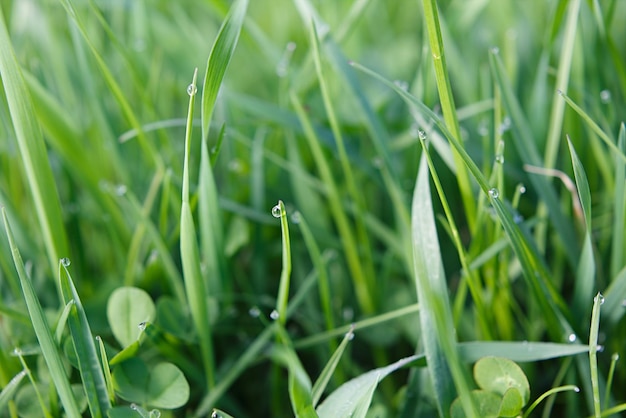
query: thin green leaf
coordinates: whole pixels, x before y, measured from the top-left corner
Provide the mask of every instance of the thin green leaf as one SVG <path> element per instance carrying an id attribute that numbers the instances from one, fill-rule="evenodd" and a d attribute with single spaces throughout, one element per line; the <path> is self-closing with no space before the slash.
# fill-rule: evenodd
<path id="1" fill-rule="evenodd" d="M 8 410 L 8 404 L 13 398 L 22 380 L 27 374 L 26 370 L 22 370 L 9 381 L 5 386 L 0 393 L 0 410 Z"/>
<path id="2" fill-rule="evenodd" d="M 591 381 L 593 396 L 593 400 L 594 414 L 595 418 L 600 418 L 601 414 L 600 394 L 597 357 L 597 353 L 599 349 L 598 340 L 600 317 L 600 308 L 606 299 L 599 293 L 595 296 L 592 311 L 589 339 L 589 361 L 591 376 Z"/>
<path id="3" fill-rule="evenodd" d="M 69 380 L 57 347 L 54 342 L 52 333 L 35 292 L 33 285 L 24 268 L 24 265 L 20 253 L 15 243 L 13 234 L 11 230 L 5 209 L 2 207 L 2 213 L 5 230 L 6 231 L 14 262 L 19 278 L 29 315 L 44 358 L 49 369 L 52 381 L 58 393 L 65 412 L 69 417 L 76 418 L 81 416 L 80 410 L 70 386 Z"/>
<path id="4" fill-rule="evenodd" d="M 185 151 L 183 171 L 182 203 L 180 225 L 180 250 L 186 294 L 191 314 L 200 343 L 204 370 L 206 377 L 206 383 L 207 389 L 212 388 L 215 381 L 214 360 L 212 334 L 207 301 L 207 291 L 201 269 L 199 252 L 193 217 L 189 201 L 189 157 L 196 90 L 197 68 L 194 73 L 192 82 L 188 88 L 190 97 L 187 124 L 185 136 Z"/>
<path id="5" fill-rule="evenodd" d="M 591 195 L 588 180 L 583 166 L 576 152 L 572 143 L 568 138 L 568 144 L 577 187 L 578 197 L 583 212 L 585 232 L 583 247 L 576 273 L 576 279 L 574 291 L 574 297 L 573 312 L 576 317 L 582 317 L 584 314 L 583 307 L 587 306 L 587 301 L 591 299 L 594 292 L 595 282 L 595 272 L 596 268 L 593 253 L 591 238 L 592 233 L 591 216 Z"/>
<path id="6" fill-rule="evenodd" d="M 354 338 L 354 326 L 352 326 L 349 332 L 346 333 L 341 343 L 335 351 L 323 369 L 318 378 L 315 382 L 312 389 L 312 402 L 314 406 L 318 403 L 340 360 L 348 344 Z"/>
<path id="7" fill-rule="evenodd" d="M 61 254 L 68 254 L 68 245 L 57 190 L 40 127 L 37 122 L 29 92 L 24 80 L 21 69 L 16 59 L 5 23 L 5 19 L 0 8 L 0 74 L 5 93 L 21 159 L 26 175 L 26 180 L 33 200 L 42 238 L 52 271 L 54 271 Z"/>
<path id="8" fill-rule="evenodd" d="M 276 304 L 276 311 L 279 323 L 284 326 L 286 322 L 287 314 L 287 308 L 289 296 L 289 292 L 291 277 L 291 249 L 289 231 L 287 216 L 285 207 L 283 202 L 279 201 L 277 205 L 272 208 L 272 215 L 280 219 L 281 226 L 282 248 L 282 266 L 280 278 L 279 287 Z"/>
<path id="9" fill-rule="evenodd" d="M 66 258 L 59 262 L 59 286 L 62 291 L 62 296 L 65 303 L 74 301 L 68 319 L 68 326 L 70 331 L 83 384 L 87 398 L 90 411 L 92 416 L 97 418 L 106 417 L 107 411 L 112 407 L 108 395 L 107 387 L 92 333 L 83 307 L 67 267 L 69 263 Z"/>
<path id="10" fill-rule="evenodd" d="M 349 418 L 359 408 L 367 408 L 371 402 L 373 391 L 381 380 L 391 373 L 413 362 L 419 356 L 412 356 L 400 360 L 388 366 L 372 370 L 357 377 L 345 383 L 328 396 L 317 408 L 317 412 L 320 418 Z"/>
<path id="11" fill-rule="evenodd" d="M 450 407 L 457 394 L 455 384 L 465 412 L 470 416 L 476 415 L 475 407 L 469 395 L 470 385 L 462 367 L 458 353 L 451 310 L 436 229 L 429 184 L 428 166 L 424 155 L 420 162 L 412 206 L 412 226 L 414 269 L 418 298 L 421 307 L 420 312 L 421 331 L 430 377 L 433 383 L 439 415 L 443 417 L 449 416 Z"/>
<path id="12" fill-rule="evenodd" d="M 615 186 L 613 200 L 613 220 L 611 250 L 610 278 L 614 279 L 617 275 L 619 271 L 626 263 L 626 248 L 624 244 L 626 208 L 626 162 L 616 155 L 615 158 Z M 626 150 L 626 125 L 621 122 L 618 138 L 618 147 L 623 154 Z M 612 311 L 607 309 L 608 313 Z"/>
<path id="13" fill-rule="evenodd" d="M 516 362 L 535 362 L 555 358 L 571 356 L 588 352 L 590 346 L 578 344 L 568 344 L 532 342 L 484 341 L 460 342 L 458 347 L 460 356 L 464 362 L 472 363 L 485 356 L 491 356 L 504 357 Z"/>

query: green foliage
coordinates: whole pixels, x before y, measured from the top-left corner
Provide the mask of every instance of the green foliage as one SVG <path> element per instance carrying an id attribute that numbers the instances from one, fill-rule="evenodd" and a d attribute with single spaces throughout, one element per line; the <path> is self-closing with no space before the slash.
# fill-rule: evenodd
<path id="1" fill-rule="evenodd" d="M 626 364 L 617 357 L 624 350 L 626 283 L 626 129 L 623 121 L 626 92 L 624 1 L 405 1 L 218 0 L 202 1 L 6 0 L 0 3 L 0 196 L 4 227 L 0 236 L 0 417 L 37 416 L 55 417 L 294 416 L 310 417 L 607 416 L 625 411 Z"/>

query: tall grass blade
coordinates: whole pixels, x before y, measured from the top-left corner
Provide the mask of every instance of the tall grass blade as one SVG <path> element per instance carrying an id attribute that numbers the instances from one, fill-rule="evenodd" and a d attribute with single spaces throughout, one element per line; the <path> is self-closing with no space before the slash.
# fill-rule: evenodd
<path id="1" fill-rule="evenodd" d="M 595 296 L 592 311 L 589 339 L 589 361 L 591 377 L 591 381 L 593 396 L 594 418 L 600 418 L 601 414 L 600 394 L 598 370 L 597 353 L 599 350 L 598 340 L 600 317 L 600 308 L 606 298 L 599 293 Z"/>
<path id="2" fill-rule="evenodd" d="M 624 245 L 624 240 L 626 209 L 626 162 L 617 156 L 615 158 L 615 187 L 613 199 L 613 219 L 611 251 L 610 278 L 612 279 L 616 277 L 619 271 L 626 263 L 626 248 Z M 618 138 L 618 147 L 623 154 L 626 150 L 626 127 L 624 123 L 621 123 Z"/>
<path id="3" fill-rule="evenodd" d="M 17 271 L 31 321 L 45 361 L 49 369 L 50 373 L 51 379 L 60 398 L 66 414 L 72 418 L 79 418 L 81 415 L 78 404 L 70 386 L 70 382 L 65 370 L 58 348 L 55 343 L 48 323 L 38 299 L 32 283 L 25 270 L 23 262 L 18 248 L 15 243 L 13 234 L 4 208 L 2 208 L 2 213 L 5 230 L 8 238 L 14 263 Z"/>
<path id="4" fill-rule="evenodd" d="M 575 317 L 583 317 L 584 313 L 583 309 L 586 305 L 586 301 L 590 301 L 594 293 L 595 281 L 595 264 L 591 238 L 592 234 L 591 215 L 591 197 L 589 185 L 585 171 L 572 143 L 568 138 L 568 144 L 578 193 L 578 197 L 583 213 L 585 233 L 582 251 L 577 269 L 574 293 L 573 313 Z"/>
<path id="5" fill-rule="evenodd" d="M 22 370 L 9 381 L 4 387 L 0 393 L 0 410 L 8 411 L 8 404 L 13 398 L 22 380 L 27 374 L 26 370 Z"/>
<path id="6" fill-rule="evenodd" d="M 227 68 L 234 53 L 242 28 L 249 0 L 237 0 L 231 7 L 219 31 L 209 56 L 203 84 L 201 108 L 202 139 L 200 147 L 199 200 L 199 220 L 202 261 L 205 263 L 209 294 L 213 296 L 220 292 L 222 288 L 223 258 L 223 236 L 218 200 L 218 195 L 211 165 L 211 157 L 207 143 L 212 115 L 220 88 Z M 218 139 L 220 148 L 222 139 Z"/>
<path id="7" fill-rule="evenodd" d="M 315 382 L 312 388 L 312 401 L 314 406 L 318 404 L 327 385 L 341 358 L 345 349 L 354 336 L 354 327 L 353 325 L 345 335 L 343 339 L 323 369 L 318 378 Z"/>
<path id="8" fill-rule="evenodd" d="M 44 245 L 50 265 L 51 271 L 55 271 L 60 256 L 68 254 L 68 246 L 59 199 L 40 126 L 38 125 L 29 92 L 10 40 L 3 14 L 0 8 L 0 74 L 5 93 L 21 159 L 26 175 L 26 179 L 33 201 Z"/>
<path id="9" fill-rule="evenodd" d="M 189 158 L 195 99 L 197 89 L 196 85 L 197 73 L 197 68 L 194 73 L 192 82 L 187 89 L 190 96 L 186 131 L 185 136 L 185 151 L 183 171 L 182 201 L 180 225 L 180 250 L 186 294 L 189 305 L 191 315 L 200 344 L 207 389 L 212 388 L 215 382 L 214 367 L 214 358 L 211 326 L 207 301 L 207 291 L 201 269 L 199 252 L 193 217 L 189 201 Z"/>
<path id="10" fill-rule="evenodd" d="M 424 155 L 420 162 L 412 206 L 412 227 L 414 270 L 418 299 L 421 307 L 420 312 L 421 333 L 428 365 L 429 374 L 432 382 L 439 415 L 443 417 L 449 416 L 452 402 L 456 396 L 455 383 L 464 409 L 468 416 L 476 416 L 476 410 L 470 395 L 470 384 L 464 372 L 457 349 L 454 326 L 435 223 L 429 184 L 428 166 Z"/>
<path id="11" fill-rule="evenodd" d="M 68 318 L 68 325 L 71 335 L 85 392 L 92 417 L 101 418 L 107 416 L 107 412 L 111 407 L 107 386 L 93 336 L 83 307 L 71 277 L 68 270 L 69 260 L 64 258 L 59 263 L 59 280 L 64 302 L 69 303 L 73 301 Z"/>
<path id="12" fill-rule="evenodd" d="M 438 8 L 436 0 L 423 0 L 424 15 L 435 71 L 436 82 L 442 109 L 444 120 L 449 131 L 456 138 L 461 140 L 461 137 L 457 113 L 447 68 L 443 40 L 440 27 Z M 476 219 L 476 204 L 473 193 L 467 168 L 458 152 L 453 150 L 453 155 L 456 168 L 456 175 L 464 206 L 467 221 L 472 231 L 474 230 L 474 223 Z"/>

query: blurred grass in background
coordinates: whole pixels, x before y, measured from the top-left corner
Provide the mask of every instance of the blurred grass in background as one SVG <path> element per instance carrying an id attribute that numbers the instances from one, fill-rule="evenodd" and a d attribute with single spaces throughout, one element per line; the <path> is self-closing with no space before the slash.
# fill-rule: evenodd
<path id="1" fill-rule="evenodd" d="M 432 197 L 456 340 L 587 342 L 594 293 L 601 291 L 606 297 L 600 331 L 599 368 L 605 382 L 613 353 L 623 353 L 626 276 L 624 165 L 624 123 L 626 91 L 626 4 L 620 1 L 439 1 L 438 6 L 450 82 L 463 146 L 497 196 L 489 196 L 474 178 L 460 191 L 451 145 L 424 112 L 406 106 L 400 94 L 348 64 L 351 60 L 381 75 L 440 115 L 441 111 L 422 2 L 251 0 L 240 38 L 216 103 L 206 139 L 218 198 L 216 212 L 204 213 L 199 195 L 201 116 L 196 112 L 189 155 L 190 205 L 194 217 L 211 223 L 218 266 L 213 271 L 201 237 L 200 268 L 206 279 L 217 384 L 270 323 L 281 280 L 281 230 L 270 209 L 282 199 L 290 225 L 291 295 L 304 291 L 285 328 L 308 374 L 317 376 L 340 341 L 332 329 L 370 318 L 374 326 L 355 334 L 329 386 L 423 350 L 413 266 L 410 227 L 411 200 L 425 137 L 450 211 L 447 215 L 436 192 Z M 186 304 L 179 247 L 185 133 L 189 86 L 195 67 L 204 75 L 206 60 L 230 5 L 227 1 L 102 1 L 2 0 L 0 6 L 34 108 L 29 123 L 42 132 L 52 176 L 26 172 L 3 87 L 0 109 L 0 205 L 4 206 L 39 299 L 53 319 L 60 308 L 56 283 L 58 258 L 69 257 L 73 277 L 94 335 L 100 335 L 114 354 L 118 349 L 105 313 L 108 296 L 121 285 L 144 288 L 157 303 L 157 324 L 189 345 L 190 361 L 202 364 Z M 290 415 L 287 380 L 276 358 L 262 346 L 215 403 L 236 417 Z M 0 239 L 1 387 L 23 367 L 10 351 L 35 345 L 6 238 Z M 565 382 L 581 386 L 583 394 L 563 395 L 543 411 L 552 416 L 580 416 L 594 412 L 584 360 L 525 363 L 534 397 Z M 425 374 L 420 368 L 411 379 L 405 371 L 390 376 L 376 393 L 372 410 L 380 416 L 432 416 L 435 412 Z M 47 245 L 32 194 L 34 176 L 41 176 L 45 193 L 58 194 L 61 212 L 52 222 L 56 254 Z M 567 135 L 585 173 L 591 196 L 580 212 L 575 208 L 582 181 L 574 172 Z M 617 361 L 610 404 L 623 402 L 626 367 Z M 490 199 L 498 198 L 519 227 L 513 234 L 502 227 Z M 508 243 L 518 237 L 539 279 L 524 281 L 526 265 Z M 205 404 L 203 383 L 192 390 L 188 413 Z M 586 113 L 577 113 L 555 90 L 560 89 Z M 476 201 L 469 212 L 461 191 Z M 145 357 L 169 356 L 146 349 Z M 46 368 L 32 359 L 35 371 Z M 181 314 L 168 323 L 169 312 Z M 572 179 L 570 188 L 558 179 Z M 398 311 L 392 320 L 382 314 Z"/>

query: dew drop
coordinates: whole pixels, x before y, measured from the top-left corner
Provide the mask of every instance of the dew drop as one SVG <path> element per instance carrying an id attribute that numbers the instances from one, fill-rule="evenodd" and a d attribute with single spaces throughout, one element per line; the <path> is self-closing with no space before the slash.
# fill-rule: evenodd
<path id="1" fill-rule="evenodd" d="M 149 414 L 150 418 L 160 418 L 161 416 L 161 412 L 157 409 L 152 409 Z"/>
<path id="2" fill-rule="evenodd" d="M 603 295 L 599 293 L 598 294 L 594 299 L 595 299 L 594 302 L 596 302 L 600 305 L 602 305 L 604 303 L 605 299 Z"/>
<path id="3" fill-rule="evenodd" d="M 218 415 L 217 411 L 214 410 L 211 415 L 211 418 L 219 418 L 219 413 Z"/>
<path id="4" fill-rule="evenodd" d="M 576 341 L 577 338 L 575 334 L 574 333 L 570 333 L 567 339 L 567 340 L 572 343 Z"/>
<path id="5" fill-rule="evenodd" d="M 282 210 L 279 203 L 271 209 L 271 213 L 273 217 L 278 218 L 279 218 L 283 215 Z"/>
<path id="6" fill-rule="evenodd" d="M 576 386 L 575 388 L 574 386 L 574 391 L 578 393 L 579 391 L 580 393 L 580 388 Z"/>
<path id="7" fill-rule="evenodd" d="M 61 258 L 60 263 L 65 267 L 69 267 L 71 264 L 71 262 L 69 258 L 65 257 L 63 258 Z"/>
<path id="8" fill-rule="evenodd" d="M 596 347 L 596 351 L 599 352 L 603 352 L 605 347 L 602 345 L 597 345 Z"/>
<path id="9" fill-rule="evenodd" d="M 131 409 L 134 410 L 138 410 L 138 406 L 134 403 L 131 403 L 130 406 Z"/>
<path id="10" fill-rule="evenodd" d="M 520 185 L 518 191 L 519 189 L 519 193 L 522 194 L 526 193 L 526 187 L 524 185 Z"/>
<path id="11" fill-rule="evenodd" d="M 504 162 L 504 156 L 500 154 L 495 156 L 495 162 L 499 164 L 503 164 Z"/>
<path id="12" fill-rule="evenodd" d="M 138 324 L 138 328 L 142 331 L 144 331 L 146 328 L 147 323 L 146 322 L 142 322 Z"/>
<path id="13" fill-rule="evenodd" d="M 119 196 L 123 196 L 125 195 L 127 191 L 127 187 L 125 185 L 121 184 L 115 186 L 114 191 L 115 195 Z"/>
<path id="14" fill-rule="evenodd" d="M 409 86 L 408 82 L 401 80 L 395 80 L 394 83 L 398 88 L 404 91 L 408 91 Z"/>
<path id="15" fill-rule="evenodd" d="M 248 312 L 250 316 L 254 318 L 258 318 L 259 317 L 261 313 L 259 308 L 255 306 L 255 307 L 250 308 Z"/>
<path id="16" fill-rule="evenodd" d="M 611 93 L 610 91 L 605 89 L 600 92 L 600 97 L 601 101 L 603 104 L 607 104 L 611 102 Z"/>
<path id="17" fill-rule="evenodd" d="M 21 356 L 22 354 L 22 349 L 18 347 L 15 347 L 13 351 L 13 355 L 17 356 Z"/>
<path id="18" fill-rule="evenodd" d="M 270 314 L 270 318 L 273 320 L 277 320 L 279 317 L 280 316 L 277 310 L 272 310 L 272 312 Z"/>
<path id="19" fill-rule="evenodd" d="M 496 188 L 491 188 L 488 193 L 491 198 L 495 199 L 499 198 L 499 190 Z"/>
<path id="20" fill-rule="evenodd" d="M 425 131 L 423 130 L 419 130 L 418 133 L 418 138 L 422 141 L 426 140 L 427 139 L 427 135 Z"/>
<path id="21" fill-rule="evenodd" d="M 612 360 L 613 362 L 617 362 L 619 360 L 620 356 L 618 353 L 614 353 L 612 356 Z"/>
<path id="22" fill-rule="evenodd" d="M 196 94 L 197 92 L 197 87 L 192 83 L 193 84 L 189 84 L 187 88 L 187 94 L 190 96 L 192 96 Z"/>
<path id="23" fill-rule="evenodd" d="M 565 95 L 564 94 L 564 93 L 561 89 L 557 89 L 556 91 L 558 95 L 559 94 L 561 96 Z"/>
<path id="24" fill-rule="evenodd" d="M 495 55 L 499 54 L 499 47 L 495 46 L 494 46 L 490 48 L 490 52 Z"/>
<path id="25" fill-rule="evenodd" d="M 290 219 L 293 224 L 299 224 L 301 220 L 301 216 L 300 212 L 297 211 L 292 214 Z"/>

